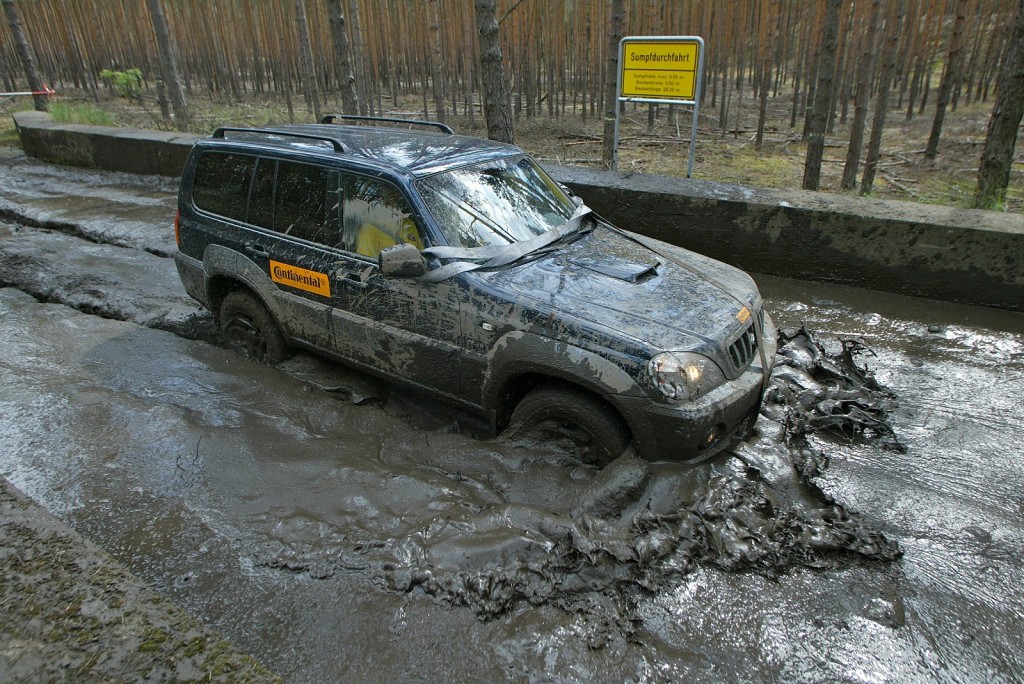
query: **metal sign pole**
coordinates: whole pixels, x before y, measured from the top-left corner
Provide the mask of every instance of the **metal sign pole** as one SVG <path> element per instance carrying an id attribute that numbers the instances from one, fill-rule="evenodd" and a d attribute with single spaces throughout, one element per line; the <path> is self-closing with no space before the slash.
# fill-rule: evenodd
<path id="1" fill-rule="evenodd" d="M 699 115 L 699 105 L 701 98 L 701 90 L 703 71 L 703 41 L 699 39 L 700 41 L 700 47 L 695 87 L 695 92 L 693 100 L 692 125 L 687 174 L 688 179 L 692 177 L 695 158 L 695 147 L 698 129 Z"/>
<path id="2" fill-rule="evenodd" d="M 615 108 L 615 116 L 611 170 L 617 170 L 618 150 L 620 127 L 620 118 L 623 102 L 621 97 L 622 89 L 622 69 L 624 49 L 624 41 L 620 39 L 618 54 L 618 61 L 616 91 Z"/>

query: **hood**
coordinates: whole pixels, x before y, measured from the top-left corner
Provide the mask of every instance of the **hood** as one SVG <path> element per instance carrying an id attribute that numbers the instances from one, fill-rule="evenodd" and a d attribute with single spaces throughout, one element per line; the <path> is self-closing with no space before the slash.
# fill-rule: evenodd
<path id="1" fill-rule="evenodd" d="M 528 305 L 607 328 L 661 350 L 697 349 L 710 345 L 720 349 L 725 339 L 748 325 L 737 317 L 744 306 L 753 312 L 761 303 L 753 280 L 740 270 L 692 252 L 647 238 L 635 237 L 656 248 L 651 249 L 632 239 L 630 234 L 599 224 L 597 228 L 580 239 L 538 259 L 497 271 L 476 273 L 480 278 Z"/>

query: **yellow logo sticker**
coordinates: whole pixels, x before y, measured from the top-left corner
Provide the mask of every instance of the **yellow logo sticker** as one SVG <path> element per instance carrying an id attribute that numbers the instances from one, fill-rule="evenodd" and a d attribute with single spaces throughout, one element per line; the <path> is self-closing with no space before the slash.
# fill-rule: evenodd
<path id="1" fill-rule="evenodd" d="M 328 275 L 321 273 L 270 260 L 270 274 L 273 281 L 280 284 L 328 297 L 331 295 Z"/>
<path id="2" fill-rule="evenodd" d="M 751 314 L 750 310 L 745 306 L 737 313 L 736 317 L 741 323 L 746 322 L 750 318 Z"/>

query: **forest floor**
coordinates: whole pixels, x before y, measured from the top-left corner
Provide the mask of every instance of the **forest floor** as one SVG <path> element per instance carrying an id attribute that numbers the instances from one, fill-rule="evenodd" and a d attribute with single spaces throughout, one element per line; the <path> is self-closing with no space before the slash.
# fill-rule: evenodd
<path id="1" fill-rule="evenodd" d="M 891 109 L 882 140 L 881 159 L 871 196 L 965 208 L 971 207 L 981 153 L 992 101 L 948 108 L 936 160 L 925 159 L 924 152 L 935 112 L 933 104 L 907 121 L 905 106 Z M 706 106 L 700 115 L 693 178 L 767 188 L 801 188 L 806 144 L 801 140 L 802 119 L 791 129 L 792 98 L 780 96 L 769 101 L 765 138 L 761 151 L 755 148 L 757 104 L 751 97 L 743 101 L 738 118 L 732 113 L 727 131 L 723 132 L 718 120 L 719 109 Z M 653 129 L 648 129 L 648 104 L 629 105 L 622 122 L 618 170 L 686 177 L 691 121 L 690 109 L 680 107 L 675 117 L 662 105 Z M 544 163 L 602 167 L 602 120 L 598 117 L 552 116 L 546 111 L 532 117 L 519 116 L 515 124 L 515 142 Z M 219 125 L 263 125 L 314 120 L 297 97 L 291 117 L 284 100 L 254 95 L 236 104 L 197 95 L 190 100 L 193 132 L 204 133 Z M 153 98 L 146 96 L 141 104 L 110 96 L 95 102 L 86 93 L 69 91 L 55 98 L 73 122 L 148 128 L 170 129 Z M 847 122 L 837 115 L 833 130 L 827 134 L 820 191 L 856 194 L 857 190 L 840 191 L 853 111 L 851 104 Z M 1018 145 L 1004 211 L 1024 213 L 1024 146 Z M 425 118 L 423 99 L 411 95 L 395 104 L 386 98 L 382 104 L 386 116 Z M 459 133 L 481 136 L 486 134 L 482 116 L 467 117 L 461 112 L 447 121 Z M 11 119 L 3 115 L 0 119 L 0 144 L 18 144 Z M 26 99 L 13 104 L 0 102 L 0 115 L 32 106 Z M 336 97 L 322 107 L 324 113 L 342 111 Z"/>

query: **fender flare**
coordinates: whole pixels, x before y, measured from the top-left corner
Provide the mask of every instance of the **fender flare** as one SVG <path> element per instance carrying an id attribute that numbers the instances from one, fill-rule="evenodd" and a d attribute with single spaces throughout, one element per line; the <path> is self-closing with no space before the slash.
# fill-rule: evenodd
<path id="1" fill-rule="evenodd" d="M 206 279 L 208 300 L 215 316 L 219 314 L 219 302 L 210 289 L 210 283 L 217 278 L 224 278 L 228 280 L 238 282 L 252 291 L 266 306 L 275 320 L 279 318 L 274 302 L 277 289 L 270 277 L 259 268 L 249 259 L 234 250 L 221 245 L 211 244 L 204 250 L 203 262 Z"/>
<path id="2" fill-rule="evenodd" d="M 513 407 L 505 405 L 507 391 L 518 376 L 542 376 L 570 384 L 595 394 L 614 408 L 632 430 L 633 426 L 617 398 L 621 395 L 637 396 L 643 393 L 635 378 L 622 367 L 606 357 L 579 347 L 530 332 L 514 331 L 501 336 L 492 346 L 488 354 L 488 372 L 485 378 L 482 396 L 485 410 L 492 419 L 495 429 L 500 429 L 510 413 Z M 623 356 L 623 365 L 636 365 L 638 370 L 642 368 L 641 362 Z"/>

